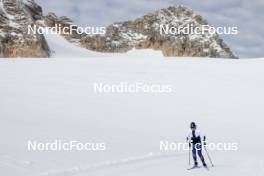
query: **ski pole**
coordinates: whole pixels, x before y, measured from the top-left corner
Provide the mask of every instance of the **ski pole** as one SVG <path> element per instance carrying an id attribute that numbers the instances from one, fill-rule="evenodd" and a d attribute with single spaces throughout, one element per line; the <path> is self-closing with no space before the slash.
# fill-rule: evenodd
<path id="1" fill-rule="evenodd" d="M 189 145 L 188 151 L 189 149 L 188 153 L 189 157 L 188 159 L 189 159 L 188 163 L 190 167 L 191 164 L 190 163 L 190 156 L 191 148 L 191 144 L 188 138 L 187 136 L 187 141 Z"/>
<path id="2" fill-rule="evenodd" d="M 190 165 L 190 146 L 189 148 L 189 167 Z"/>
<path id="3" fill-rule="evenodd" d="M 208 151 L 207 152 L 206 146 L 204 146 L 205 152 L 206 150 L 207 157 L 208 157 L 210 162 L 213 168 L 214 166 L 211 159 L 211 158 Z"/>

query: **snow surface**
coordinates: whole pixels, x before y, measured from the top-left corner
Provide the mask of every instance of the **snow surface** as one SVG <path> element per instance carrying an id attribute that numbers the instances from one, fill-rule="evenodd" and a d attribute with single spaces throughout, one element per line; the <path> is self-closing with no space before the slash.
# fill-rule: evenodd
<path id="1" fill-rule="evenodd" d="M 82 48 L 76 44 L 75 45 L 71 43 L 67 42 L 67 40 L 63 37 L 59 35 L 51 34 L 45 34 L 45 37 L 51 50 L 51 55 L 52 57 L 61 58 L 66 58 L 64 57 L 70 58 L 78 56 L 79 58 L 82 57 L 101 56 L 104 54 L 101 54 L 94 52 L 88 50 L 84 48 Z"/>
<path id="2" fill-rule="evenodd" d="M 161 53 L 148 50 L 135 50 L 126 54 L 104 55 L 89 52 L 85 53 L 84 50 L 63 42 L 59 36 L 55 42 L 53 37 L 47 39 L 55 52 L 52 59 L 0 59 L 0 130 L 0 174 L 6 176 L 38 176 L 42 175 L 57 176 L 157 176 L 165 175 L 170 176 L 210 175 L 219 176 L 227 175 L 253 176 L 263 176 L 264 172 L 264 143 L 262 138 L 263 128 L 264 79 L 263 75 L 264 59 L 232 60 L 191 58 L 163 58 Z M 209 151 L 216 167 L 210 168 L 209 172 L 203 169 L 187 171 L 188 163 L 188 152 L 159 152 L 159 140 L 168 140 L 172 142 L 184 142 L 190 121 L 197 121 L 199 129 L 206 133 L 209 141 L 214 142 L 239 142 L 239 150 L 231 152 Z M 102 152 L 79 152 L 75 151 L 47 152 L 33 152 L 27 151 L 27 140 L 34 140 L 51 142 L 57 139 L 68 140 L 76 140 L 84 142 L 107 142 L 107 150 Z M 138 93 L 127 93 L 97 94 L 93 92 L 93 82 L 100 82 L 116 84 L 125 81 L 130 83 L 141 82 L 148 84 L 169 84 L 173 86 L 173 92 L 168 94 Z M 67 55 L 67 59 L 62 58 Z"/>
<path id="3" fill-rule="evenodd" d="M 79 44 L 75 44 L 68 42 L 65 38 L 60 35 L 49 34 L 45 34 L 45 37 L 51 50 L 51 57 L 56 58 L 73 58 L 77 57 L 80 58 L 103 57 L 130 56 L 139 56 L 156 57 L 162 57 L 162 53 L 159 51 L 155 51 L 151 49 L 137 50 L 135 49 L 127 53 L 101 53 L 88 50 L 77 45 Z"/>

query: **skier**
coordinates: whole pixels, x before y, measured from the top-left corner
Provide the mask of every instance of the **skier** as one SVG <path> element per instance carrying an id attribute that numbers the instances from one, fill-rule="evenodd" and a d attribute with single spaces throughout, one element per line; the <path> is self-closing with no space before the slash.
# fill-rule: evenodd
<path id="1" fill-rule="evenodd" d="M 193 161 L 194 159 L 194 164 L 193 168 L 198 167 L 197 156 L 197 152 L 202 162 L 203 166 L 207 168 L 207 163 L 206 165 L 205 160 L 202 153 L 202 144 L 206 145 L 205 141 L 206 139 L 206 137 L 201 135 L 201 134 L 197 129 L 196 131 L 197 127 L 195 123 L 196 122 L 191 122 L 190 127 L 190 129 L 187 136 L 187 141 L 189 144 L 189 149 L 190 147 L 192 151 Z"/>

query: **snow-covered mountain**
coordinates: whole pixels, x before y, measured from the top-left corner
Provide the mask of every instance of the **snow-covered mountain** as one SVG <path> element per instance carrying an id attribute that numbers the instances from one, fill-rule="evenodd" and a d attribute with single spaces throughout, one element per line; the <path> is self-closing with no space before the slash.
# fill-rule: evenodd
<path id="1" fill-rule="evenodd" d="M 153 51 L 152 49 L 130 50 L 126 53 L 103 53 L 93 52 L 78 46 L 81 38 L 56 35 L 44 35 L 45 39 L 49 45 L 52 58 L 47 60 L 33 58 L 23 59 L 0 59 L 0 116 L 1 120 L 0 127 L 1 131 L 0 136 L 0 174 L 7 176 L 146 176 L 176 175 L 187 176 L 193 175 L 202 176 L 207 175 L 220 176 L 225 175 L 229 176 L 234 175 L 246 176 L 251 175 L 262 176 L 264 172 L 263 167 L 264 144 L 258 134 L 262 133 L 264 112 L 263 107 L 264 93 L 263 75 L 264 59 L 199 59 L 187 57 L 183 58 L 164 59 L 161 51 Z M 209 142 L 218 143 L 238 143 L 238 151 L 225 151 L 209 150 L 215 167 L 210 166 L 208 158 L 206 158 L 210 171 L 199 169 L 188 171 L 188 151 L 160 151 L 160 140 L 178 143 L 185 142 L 185 136 L 191 121 L 196 121 L 200 130 L 206 134 Z M 106 142 L 106 151 L 28 151 L 27 145 L 29 140 L 46 144 L 60 139 L 66 142 L 70 141 L 89 142 Z M 167 85 L 172 87 L 172 93 L 94 93 L 94 83 L 117 84 L 122 82 Z M 71 23 L 65 16 L 58 20 Z"/>
<path id="2" fill-rule="evenodd" d="M 73 42 L 82 47 L 92 51 L 118 53 L 126 52 L 134 48 L 141 49 L 152 49 L 162 51 L 164 56 L 182 56 L 205 57 L 232 58 L 236 58 L 230 49 L 217 34 L 204 33 L 199 35 L 191 33 L 187 35 L 182 34 L 176 35 L 160 33 L 160 25 L 168 25 L 171 27 L 176 27 L 188 25 L 192 25 L 196 27 L 200 27 L 207 24 L 206 20 L 201 16 L 196 14 L 191 10 L 182 6 L 171 6 L 165 9 L 162 9 L 139 18 L 133 21 L 129 21 L 116 23 L 107 27 L 105 35 L 90 35 L 73 33 L 69 35 L 63 35 L 69 42 Z M 55 13 L 50 13 L 46 16 L 43 16 L 41 7 L 36 4 L 33 0 L 0 0 L 0 57 L 50 57 L 50 52 L 49 43 L 47 43 L 44 35 L 36 34 L 28 34 L 28 26 L 47 27 L 54 27 L 57 23 L 65 27 L 75 23 L 67 17 L 57 17 Z"/>

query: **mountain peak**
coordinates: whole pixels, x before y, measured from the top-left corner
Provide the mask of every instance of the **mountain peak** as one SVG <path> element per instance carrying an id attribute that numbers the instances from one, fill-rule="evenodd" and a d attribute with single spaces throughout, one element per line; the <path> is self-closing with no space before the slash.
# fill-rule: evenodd
<path id="1" fill-rule="evenodd" d="M 134 20 L 115 23 L 107 27 L 105 36 L 87 36 L 81 39 L 82 46 L 92 50 L 103 52 L 126 52 L 134 48 L 141 49 L 146 49 L 150 48 L 156 50 L 161 50 L 165 56 L 182 56 L 205 57 L 235 58 L 236 58 L 228 46 L 222 40 L 217 33 L 206 32 L 202 34 L 190 33 L 186 34 L 162 33 L 161 27 L 177 29 L 181 27 L 190 26 L 194 28 L 201 27 L 209 23 L 200 15 L 195 14 L 191 9 L 180 5 L 174 5 L 145 15 Z"/>

